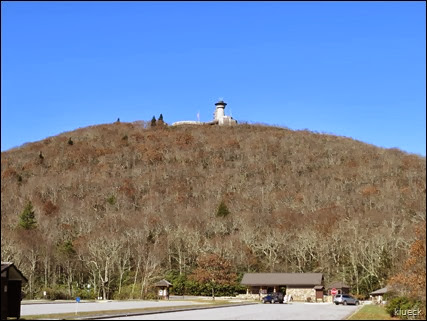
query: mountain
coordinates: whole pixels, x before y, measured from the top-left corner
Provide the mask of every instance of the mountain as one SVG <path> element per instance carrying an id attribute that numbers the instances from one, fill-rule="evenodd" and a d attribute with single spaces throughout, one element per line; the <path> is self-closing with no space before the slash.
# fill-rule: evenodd
<path id="1" fill-rule="evenodd" d="M 78 129 L 16 148 L 1 153 L 1 205 L 2 261 L 13 261 L 30 279 L 26 290 L 32 297 L 40 296 L 41 290 L 66 288 L 70 295 L 82 290 L 83 284 L 91 284 L 91 295 L 102 293 L 104 297 L 127 297 L 146 296 L 152 282 L 168 273 L 190 275 L 200 256 L 214 253 L 230 262 L 237 273 L 250 272 L 323 272 L 326 280 L 340 280 L 350 284 L 355 291 L 366 294 L 384 285 L 389 277 L 398 270 L 406 257 L 417 226 L 425 224 L 426 200 L 426 158 L 394 149 L 384 149 L 344 137 L 261 125 L 211 126 L 207 125 L 150 127 L 147 122 L 115 123 Z M 25 228 L 19 226 L 26 208 L 33 213 L 36 225 Z"/>

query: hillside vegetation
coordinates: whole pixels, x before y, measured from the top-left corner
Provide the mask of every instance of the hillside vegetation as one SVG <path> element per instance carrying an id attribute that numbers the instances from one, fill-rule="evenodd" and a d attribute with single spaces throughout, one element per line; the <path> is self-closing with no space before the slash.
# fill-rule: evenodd
<path id="1" fill-rule="evenodd" d="M 40 296 L 43 290 L 57 291 L 65 288 L 68 296 L 102 296 L 106 298 L 128 298 L 147 297 L 154 282 L 167 276 L 171 279 L 185 278 L 201 268 L 200 259 L 214 255 L 224 261 L 236 276 L 236 285 L 243 272 L 323 272 L 326 282 L 337 280 L 347 282 L 355 293 L 366 294 L 385 285 L 388 278 L 400 270 L 415 236 L 415 227 L 425 225 L 426 201 L 426 158 L 393 149 L 383 149 L 347 138 L 268 126 L 242 124 L 230 127 L 204 126 L 158 126 L 151 128 L 145 122 L 117 123 L 78 129 L 1 153 L 1 261 L 13 261 L 30 281 L 25 289 L 28 298 Z"/>

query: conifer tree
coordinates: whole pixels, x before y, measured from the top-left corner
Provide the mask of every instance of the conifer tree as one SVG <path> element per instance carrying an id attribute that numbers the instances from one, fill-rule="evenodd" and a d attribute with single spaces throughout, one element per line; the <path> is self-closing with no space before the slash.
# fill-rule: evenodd
<path id="1" fill-rule="evenodd" d="M 225 201 L 221 201 L 221 202 L 218 207 L 216 215 L 218 217 L 225 217 L 229 215 L 230 213 L 230 212 L 225 203 L 223 202 Z"/>
<path id="2" fill-rule="evenodd" d="M 156 125 L 156 119 L 154 115 L 151 121 L 151 127 L 155 127 Z"/>
<path id="3" fill-rule="evenodd" d="M 160 115 L 157 122 L 159 126 L 163 126 L 164 125 L 163 116 L 161 113 Z"/>
<path id="4" fill-rule="evenodd" d="M 21 214 L 20 217 L 19 226 L 20 226 L 25 229 L 28 230 L 36 228 L 36 224 L 35 213 L 33 209 L 33 205 L 32 205 L 31 201 L 29 201 L 26 206 L 24 210 Z"/>

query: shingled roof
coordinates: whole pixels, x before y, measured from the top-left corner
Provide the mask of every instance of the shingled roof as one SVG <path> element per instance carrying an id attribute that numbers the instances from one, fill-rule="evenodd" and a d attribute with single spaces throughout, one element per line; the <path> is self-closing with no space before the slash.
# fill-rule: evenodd
<path id="1" fill-rule="evenodd" d="M 386 287 L 379 289 L 370 293 L 370 295 L 374 295 L 372 296 L 378 295 L 382 295 L 388 292 L 388 288 Z"/>
<path id="2" fill-rule="evenodd" d="M 314 286 L 322 284 L 323 274 L 321 273 L 245 273 L 242 279 L 241 284 L 245 285 L 258 286 L 271 286 L 275 285 L 298 286 Z"/>
<path id="3" fill-rule="evenodd" d="M 27 282 L 28 281 L 26 277 L 20 272 L 12 262 L 1 262 L 1 271 L 2 277 L 6 276 L 7 275 L 8 280 L 21 280 L 25 282 Z"/>
<path id="4" fill-rule="evenodd" d="M 161 280 L 154 284 L 157 287 L 168 287 L 172 285 L 173 284 L 169 282 L 164 279 Z"/>

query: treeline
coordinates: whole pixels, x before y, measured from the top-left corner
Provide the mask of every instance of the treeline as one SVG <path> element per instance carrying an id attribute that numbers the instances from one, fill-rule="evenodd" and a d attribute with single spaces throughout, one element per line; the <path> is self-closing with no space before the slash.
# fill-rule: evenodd
<path id="1" fill-rule="evenodd" d="M 425 225 L 426 199 L 426 158 L 393 149 L 383 149 L 348 138 L 268 126 L 243 124 L 229 127 L 203 126 L 150 126 L 149 122 L 117 123 L 79 129 L 1 153 L 1 261 L 13 261 L 29 280 L 25 288 L 27 298 L 41 298 L 45 290 L 50 297 L 150 298 L 154 295 L 153 283 L 165 277 L 174 283 L 174 292 L 181 294 L 207 294 L 214 287 L 217 295 L 230 295 L 244 291 L 238 284 L 244 272 L 323 272 L 327 282 L 338 280 L 350 284 L 353 293 L 365 296 L 384 285 L 402 269 L 412 245 L 417 241 L 416 228 Z M 221 265 L 203 264 L 214 256 Z"/>

